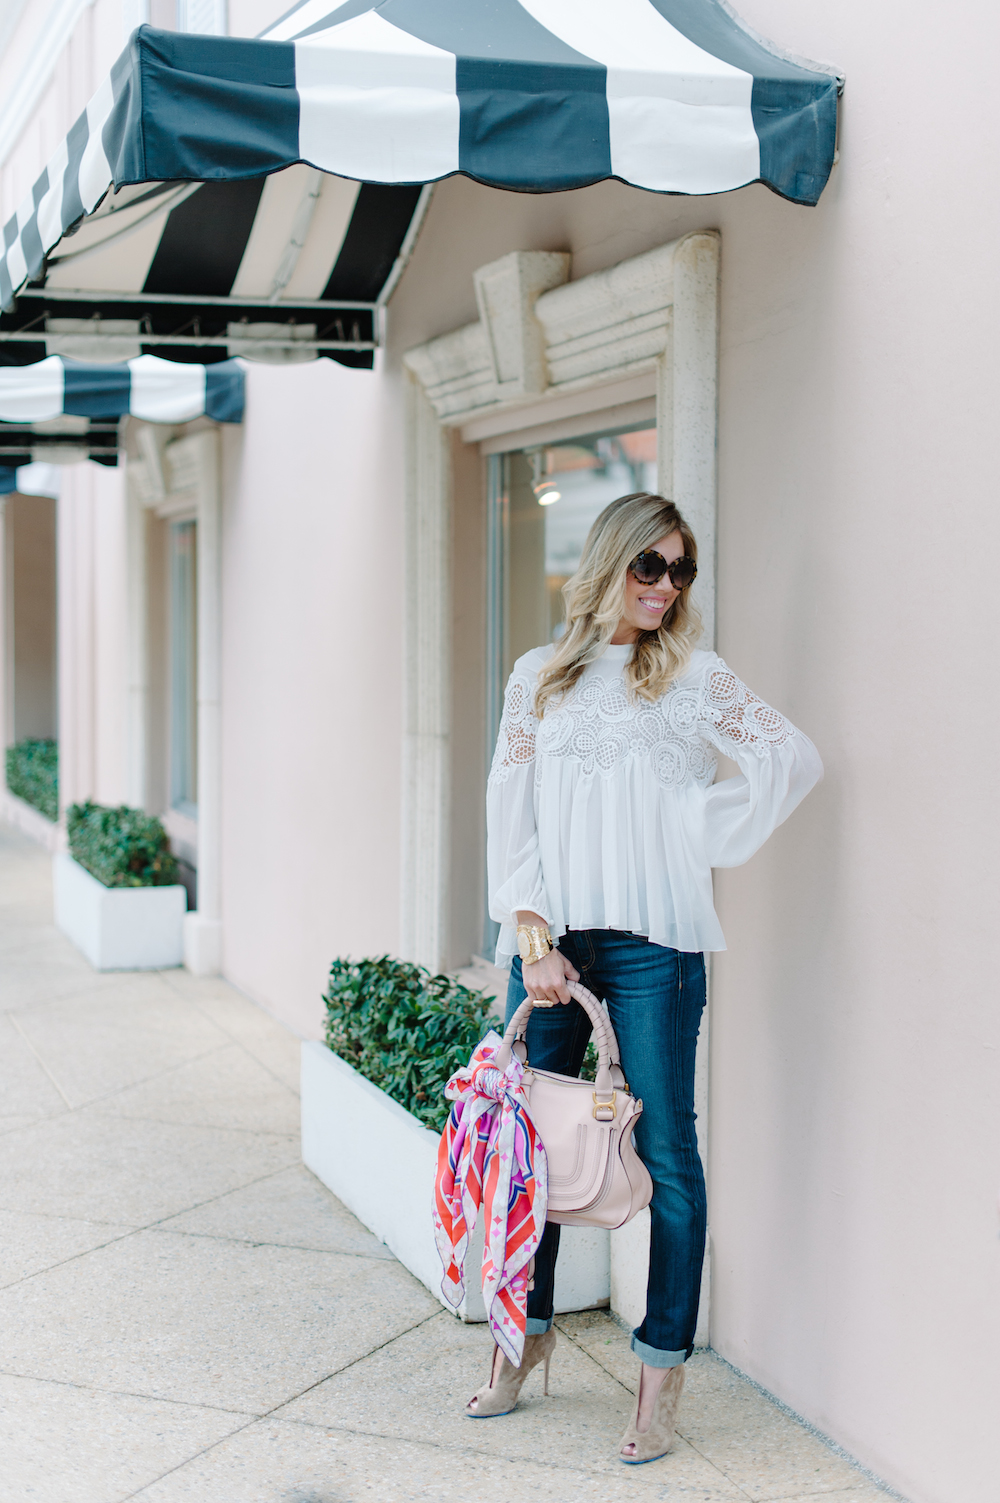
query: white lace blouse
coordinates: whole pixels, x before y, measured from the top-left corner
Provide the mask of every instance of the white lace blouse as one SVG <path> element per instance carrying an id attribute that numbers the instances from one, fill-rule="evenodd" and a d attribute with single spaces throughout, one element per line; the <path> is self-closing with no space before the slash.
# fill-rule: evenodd
<path id="1" fill-rule="evenodd" d="M 530 910 L 546 918 L 555 937 L 569 928 L 613 928 L 643 935 L 658 944 L 685 951 L 722 950 L 726 946 L 713 903 L 711 869 L 745 863 L 822 777 L 822 764 L 814 745 L 779 713 L 752 694 L 715 652 L 695 651 L 687 670 L 655 704 L 628 697 L 623 675 L 632 647 L 610 646 L 596 663 L 588 665 L 570 697 L 537 719 L 532 708 L 537 675 L 553 648 L 537 648 L 517 660 L 506 689 L 503 717 L 488 783 L 487 804 L 489 903 L 491 917 L 501 924 L 496 963 L 505 967 L 516 952 L 516 911 Z M 713 784 L 718 751 L 737 762 L 741 774 Z"/>

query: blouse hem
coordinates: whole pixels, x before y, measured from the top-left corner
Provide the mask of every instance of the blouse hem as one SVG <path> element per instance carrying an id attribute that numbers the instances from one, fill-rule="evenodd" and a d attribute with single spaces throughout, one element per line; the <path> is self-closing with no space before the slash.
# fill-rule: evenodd
<path id="1" fill-rule="evenodd" d="M 646 939 L 651 943 L 683 953 L 720 953 L 728 949 L 724 937 L 720 934 L 714 942 L 678 943 L 679 935 L 665 936 L 648 934 L 641 929 L 625 929 L 615 925 L 593 924 L 584 927 L 623 933 L 631 933 Z M 505 931 L 508 926 L 502 926 L 496 950 L 494 963 L 498 969 L 509 970 L 513 959 L 518 953 L 516 942 L 516 931 L 510 930 L 513 940 L 505 941 Z M 550 929 L 557 944 L 571 926 L 550 924 Z"/>

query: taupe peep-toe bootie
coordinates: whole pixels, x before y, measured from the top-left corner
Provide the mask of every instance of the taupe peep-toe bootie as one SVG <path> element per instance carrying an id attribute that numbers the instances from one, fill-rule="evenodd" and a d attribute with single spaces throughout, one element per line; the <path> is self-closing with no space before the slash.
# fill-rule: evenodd
<path id="1" fill-rule="evenodd" d="M 638 1464 L 658 1459 L 669 1451 L 674 1441 L 678 1408 L 685 1378 L 685 1367 L 680 1365 L 670 1369 L 659 1390 L 648 1430 L 640 1433 L 635 1426 L 638 1416 L 639 1397 L 631 1422 L 620 1443 L 619 1452 L 631 1443 L 635 1448 L 633 1455 L 620 1454 L 620 1459 L 627 1464 Z"/>
<path id="2" fill-rule="evenodd" d="M 521 1367 L 514 1367 L 495 1346 L 489 1386 L 477 1392 L 466 1407 L 465 1414 L 471 1418 L 499 1417 L 513 1411 L 521 1389 L 530 1371 L 542 1361 L 544 1365 L 544 1394 L 548 1394 L 549 1365 L 556 1343 L 556 1332 L 551 1328 L 542 1334 L 525 1336 Z M 497 1356 L 502 1356 L 501 1363 L 497 1363 Z"/>

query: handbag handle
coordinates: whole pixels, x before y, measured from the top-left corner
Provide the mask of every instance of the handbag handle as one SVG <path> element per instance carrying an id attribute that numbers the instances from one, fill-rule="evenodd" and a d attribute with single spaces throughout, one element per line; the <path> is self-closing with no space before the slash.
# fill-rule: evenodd
<path id="1" fill-rule="evenodd" d="M 616 1089 L 625 1089 L 625 1078 L 621 1066 L 617 1039 L 607 1013 L 595 995 L 578 982 L 566 982 L 567 989 L 588 1015 L 591 1022 L 598 1050 L 599 1063 L 595 1083 L 595 1097 L 611 1097 Z M 510 1060 L 512 1048 L 516 1040 L 523 1037 L 531 1014 L 536 1005 L 546 1007 L 560 1004 L 538 1003 L 527 997 L 517 1009 L 506 1028 L 496 1062 L 498 1068 L 505 1069 Z"/>

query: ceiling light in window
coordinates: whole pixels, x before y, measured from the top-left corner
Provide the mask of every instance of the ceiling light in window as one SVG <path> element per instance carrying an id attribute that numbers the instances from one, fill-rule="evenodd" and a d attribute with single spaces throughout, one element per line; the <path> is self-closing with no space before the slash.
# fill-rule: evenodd
<path id="1" fill-rule="evenodd" d="M 536 498 L 540 506 L 547 506 L 553 504 L 561 499 L 561 492 L 553 488 L 547 487 L 541 487 L 536 490 Z"/>

